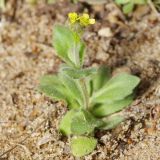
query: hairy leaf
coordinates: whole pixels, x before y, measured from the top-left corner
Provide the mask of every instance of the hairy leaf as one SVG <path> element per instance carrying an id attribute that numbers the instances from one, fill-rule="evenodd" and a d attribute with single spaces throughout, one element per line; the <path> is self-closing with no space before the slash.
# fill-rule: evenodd
<path id="1" fill-rule="evenodd" d="M 83 92 L 81 88 L 80 83 L 79 81 L 72 78 L 65 74 L 61 72 L 59 75 L 61 79 L 61 81 L 67 89 L 68 91 L 69 92 L 70 92 L 72 97 L 70 98 L 75 99 L 76 99 L 83 108 L 84 102 L 84 97 Z"/>
<path id="2" fill-rule="evenodd" d="M 69 90 L 66 89 L 66 88 L 61 81 L 58 76 L 54 75 L 45 75 L 47 76 L 43 76 L 40 80 L 40 84 L 39 87 L 40 91 L 44 93 L 46 96 L 50 96 L 49 97 L 54 99 L 55 100 L 61 100 L 65 101 L 68 105 L 69 108 L 71 109 L 76 108 L 80 108 L 80 105 L 76 99 L 74 99 L 73 100 L 72 95 Z"/>
<path id="3" fill-rule="evenodd" d="M 100 117 L 107 116 L 116 112 L 120 111 L 124 108 L 131 104 L 133 100 L 132 96 L 130 96 L 122 100 L 116 101 L 112 103 L 108 103 L 97 105 L 92 109 L 92 113 L 97 117 Z"/>
<path id="4" fill-rule="evenodd" d="M 68 111 L 64 117 L 62 119 L 60 123 L 59 129 L 64 135 L 68 135 L 72 134 L 71 130 L 71 126 L 72 120 L 77 111 L 73 109 L 69 111 Z"/>
<path id="5" fill-rule="evenodd" d="M 68 28 L 63 26 L 58 25 L 56 26 L 55 27 L 53 33 L 53 44 L 59 57 L 63 60 L 69 65 L 79 67 L 82 65 L 84 57 L 84 53 L 85 47 L 84 43 L 80 40 L 79 35 Z"/>
<path id="6" fill-rule="evenodd" d="M 82 136 L 78 137 L 76 137 L 72 138 L 71 143 L 71 148 L 73 155 L 77 157 L 81 157 L 86 155 L 90 153 L 95 149 L 97 142 L 97 140 L 91 137 L 90 138 Z"/>
<path id="7" fill-rule="evenodd" d="M 101 121 L 97 119 L 89 112 L 85 110 L 80 110 L 82 111 L 77 112 L 73 119 L 72 120 L 71 129 L 73 134 L 78 135 L 82 135 L 86 133 L 88 134 L 93 132 L 95 128 L 100 126 L 101 124 L 102 126 L 102 121 Z"/>
<path id="8" fill-rule="evenodd" d="M 71 43 L 70 50 L 68 52 L 68 56 L 71 61 L 75 64 L 76 68 L 80 68 L 81 64 L 82 65 L 84 57 L 85 47 L 84 43 L 80 40 L 79 35 L 77 33 L 73 32 L 73 38 L 72 42 L 69 43 Z"/>
<path id="9" fill-rule="evenodd" d="M 92 83 L 91 81 L 93 87 L 93 91 L 96 91 L 100 89 L 109 79 L 111 75 L 110 76 L 110 71 L 107 67 L 103 66 L 99 67 L 99 69 L 97 70 L 97 74 L 94 75 L 92 79 Z"/>
<path id="10" fill-rule="evenodd" d="M 120 115 L 113 115 L 111 116 L 110 116 L 104 119 L 104 123 L 105 122 L 103 126 L 100 128 L 104 130 L 109 130 L 114 128 L 120 123 L 126 119 L 122 116 Z"/>
<path id="11" fill-rule="evenodd" d="M 123 6 L 123 11 L 126 15 L 127 14 L 133 11 L 134 5 L 133 3 L 129 3 Z"/>
<path id="12" fill-rule="evenodd" d="M 143 4 L 146 4 L 147 2 L 147 0 L 134 0 L 134 4 L 141 4 L 139 5 Z"/>
<path id="13" fill-rule="evenodd" d="M 87 121 L 83 112 L 78 112 L 73 119 L 71 125 L 71 130 L 74 135 L 82 135 L 86 133 L 90 133 L 93 132 L 94 128 L 95 127 L 91 125 L 93 124 L 89 124 L 91 123 Z"/>
<path id="14" fill-rule="evenodd" d="M 57 0 L 47 0 L 47 3 L 50 4 L 54 4 Z"/>
<path id="15" fill-rule="evenodd" d="M 96 68 L 91 68 L 79 69 L 75 69 L 65 65 L 61 66 L 61 71 L 73 78 L 76 79 L 84 78 L 91 75 L 95 74 L 97 70 Z"/>
<path id="16" fill-rule="evenodd" d="M 84 42 L 80 41 L 79 44 L 79 54 L 80 64 L 82 67 L 83 64 L 85 52 L 85 46 Z"/>
<path id="17" fill-rule="evenodd" d="M 118 4 L 125 4 L 131 1 L 129 0 L 116 0 L 114 1 Z"/>
<path id="18" fill-rule="evenodd" d="M 122 5 L 123 5 L 123 11 L 126 15 L 127 14 L 133 11 L 134 6 L 136 5 L 140 5 L 147 4 L 147 0 L 115 0 L 116 3 Z"/>
<path id="19" fill-rule="evenodd" d="M 72 64 L 72 63 L 69 58 L 68 55 L 68 53 L 73 42 L 74 38 L 73 39 L 73 34 L 69 28 L 63 26 L 57 25 L 54 27 L 53 34 L 53 45 L 56 50 L 56 52 L 61 59 L 63 60 L 68 64 Z"/>
<path id="20" fill-rule="evenodd" d="M 112 102 L 118 100 L 120 100 L 131 94 L 136 86 L 139 84 L 140 80 L 138 77 L 124 73 L 122 73 L 115 76 L 108 81 L 100 90 L 93 94 L 93 96 L 91 98 L 91 102 L 94 103 L 99 103 Z"/>
<path id="21" fill-rule="evenodd" d="M 67 98 L 65 92 L 65 88 L 60 82 L 59 78 L 57 76 L 53 75 L 45 75 L 47 76 L 43 76 L 40 80 L 40 84 L 39 87 L 40 91 L 44 93 L 45 95 L 50 97 L 56 100 L 62 100 L 67 101 Z"/>

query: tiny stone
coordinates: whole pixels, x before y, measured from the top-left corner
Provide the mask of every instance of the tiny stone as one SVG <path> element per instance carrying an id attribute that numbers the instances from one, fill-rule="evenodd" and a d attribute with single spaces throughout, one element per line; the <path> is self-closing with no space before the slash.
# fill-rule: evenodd
<path id="1" fill-rule="evenodd" d="M 113 71 L 112 75 L 113 73 L 113 76 L 118 74 L 121 73 L 126 73 L 130 74 L 131 72 L 130 68 L 125 66 L 123 67 L 117 68 Z"/>
<path id="2" fill-rule="evenodd" d="M 113 34 L 110 28 L 108 27 L 104 28 L 103 28 L 98 31 L 98 35 L 101 37 L 108 37 L 106 38 L 111 37 L 113 36 Z"/>
<path id="3" fill-rule="evenodd" d="M 96 55 L 96 59 L 100 60 L 103 61 L 101 60 L 105 61 L 109 58 L 109 54 L 106 53 L 102 51 L 98 52 L 98 54 Z"/>

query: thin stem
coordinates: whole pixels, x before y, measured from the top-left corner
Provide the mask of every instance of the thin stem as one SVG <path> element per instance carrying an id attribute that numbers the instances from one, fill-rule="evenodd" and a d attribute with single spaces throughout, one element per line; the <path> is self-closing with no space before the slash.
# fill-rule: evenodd
<path id="1" fill-rule="evenodd" d="M 74 54 L 74 58 L 76 66 L 79 67 L 80 66 L 79 61 L 79 54 L 77 53 L 78 47 L 76 43 L 75 42 L 73 50 Z"/>
<path id="2" fill-rule="evenodd" d="M 85 98 L 85 108 L 88 109 L 89 109 L 89 96 L 87 88 L 86 83 L 84 78 L 83 78 L 80 80 L 82 88 Z"/>

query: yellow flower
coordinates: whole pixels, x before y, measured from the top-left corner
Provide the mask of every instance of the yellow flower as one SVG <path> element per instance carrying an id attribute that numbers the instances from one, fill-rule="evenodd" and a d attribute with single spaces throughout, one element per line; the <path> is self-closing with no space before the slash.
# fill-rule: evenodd
<path id="1" fill-rule="evenodd" d="M 85 27 L 92 24 L 95 24 L 95 19 L 90 19 L 89 15 L 85 13 L 81 16 L 80 16 L 76 13 L 74 12 L 72 12 L 68 14 L 69 20 L 71 24 L 75 24 L 76 22 L 80 24 L 81 26 Z"/>
<path id="2" fill-rule="evenodd" d="M 78 18 L 78 14 L 74 12 L 72 12 L 68 14 L 69 19 L 71 24 L 77 23 L 76 22 Z"/>
<path id="3" fill-rule="evenodd" d="M 90 19 L 89 15 L 85 13 L 80 17 L 79 16 L 80 21 L 80 25 L 85 26 L 87 26 L 91 24 L 95 24 L 95 19 Z"/>
<path id="4" fill-rule="evenodd" d="M 89 19 L 89 24 L 95 24 L 95 19 Z"/>
<path id="5" fill-rule="evenodd" d="M 86 19 L 89 19 L 89 15 L 87 13 L 83 13 L 82 17 Z"/>

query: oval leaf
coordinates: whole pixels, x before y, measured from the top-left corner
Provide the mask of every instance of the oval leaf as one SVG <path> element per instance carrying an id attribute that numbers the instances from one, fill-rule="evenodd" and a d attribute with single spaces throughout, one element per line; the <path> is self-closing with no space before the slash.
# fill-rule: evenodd
<path id="1" fill-rule="evenodd" d="M 83 137 L 85 136 L 81 137 L 83 136 L 79 137 L 76 137 L 72 138 L 71 143 L 71 148 L 73 155 L 77 157 L 81 157 L 86 155 L 90 153 L 95 149 L 97 142 L 97 140 L 93 138 Z"/>
<path id="2" fill-rule="evenodd" d="M 53 34 L 53 45 L 56 50 L 58 56 L 69 65 L 79 67 L 82 65 L 84 57 L 85 46 L 84 44 L 79 37 L 80 36 L 67 27 L 63 26 L 57 25 L 54 27 Z"/>
<path id="3" fill-rule="evenodd" d="M 98 67 L 100 68 L 98 69 L 96 74 L 95 75 L 94 74 L 92 78 L 93 92 L 94 92 L 100 89 L 100 88 L 106 84 L 106 82 L 110 79 L 111 75 L 110 70 L 109 71 L 108 67 L 104 66 L 100 66 L 102 67 Z"/>
<path id="4" fill-rule="evenodd" d="M 126 119 L 122 116 L 120 115 L 113 115 L 111 116 L 110 116 L 104 119 L 104 125 L 99 129 L 108 130 L 113 129 L 114 128 L 123 121 Z"/>
<path id="5" fill-rule="evenodd" d="M 114 1 L 118 4 L 125 4 L 131 1 L 129 0 L 116 0 Z"/>
<path id="6" fill-rule="evenodd" d="M 62 100 L 67 101 L 67 99 L 65 93 L 65 88 L 61 83 L 58 77 L 53 75 L 45 75 L 47 76 L 43 76 L 40 80 L 39 90 L 45 94 L 45 95 L 50 97 L 56 100 Z"/>
<path id="7" fill-rule="evenodd" d="M 82 107 L 84 104 L 84 97 L 82 89 L 79 81 L 74 79 L 73 79 L 67 75 L 61 72 L 59 75 L 61 80 L 61 81 L 67 89 L 71 94 L 72 95 L 72 99 L 76 99 Z"/>
<path id="8" fill-rule="evenodd" d="M 100 126 L 101 124 L 102 126 L 102 121 L 101 121 L 97 119 L 89 112 L 85 110 L 80 110 L 82 111 L 77 112 L 75 116 L 73 117 L 71 125 L 71 130 L 73 134 L 78 135 L 89 134 L 93 132 L 95 128 Z"/>
<path id="9" fill-rule="evenodd" d="M 114 101 L 123 99 L 127 96 L 131 94 L 136 86 L 139 84 L 140 80 L 138 77 L 124 73 L 121 73 L 114 77 L 105 84 L 100 90 L 93 94 L 93 96 L 91 98 L 91 102 L 94 103 L 101 103 L 110 102 L 112 103 Z"/>
<path id="10" fill-rule="evenodd" d="M 96 106 L 92 109 L 92 113 L 97 117 L 102 117 L 107 116 L 116 112 L 120 111 L 132 103 L 133 99 L 132 96 L 130 96 L 122 100 L 116 101 L 112 103 L 107 103 Z"/>
<path id="11" fill-rule="evenodd" d="M 84 112 L 78 112 L 72 120 L 71 126 L 71 130 L 74 135 L 82 135 L 86 133 L 90 133 L 93 132 L 94 128 L 95 127 L 91 125 L 90 122 L 87 121 L 84 114 L 82 113 Z"/>
<path id="12" fill-rule="evenodd" d="M 131 3 L 129 3 L 123 6 L 123 10 L 124 14 L 128 14 L 132 12 L 134 7 L 134 5 L 131 1 Z"/>
<path id="13" fill-rule="evenodd" d="M 73 132 L 71 132 L 71 127 L 72 119 L 76 113 L 76 110 L 72 110 L 68 111 L 64 117 L 62 119 L 60 123 L 59 130 L 65 135 L 69 135 Z"/>
<path id="14" fill-rule="evenodd" d="M 69 42 L 73 42 L 74 38 L 73 39 L 73 34 L 69 28 L 63 26 L 57 25 L 54 27 L 53 34 L 53 45 L 56 50 L 57 55 L 68 64 L 72 64 L 72 63 L 69 58 L 68 55 L 69 49 L 70 51 L 71 43 Z"/>
<path id="15" fill-rule="evenodd" d="M 134 4 L 140 4 L 138 5 L 147 4 L 147 1 L 149 0 L 134 0 Z"/>
<path id="16" fill-rule="evenodd" d="M 94 74 L 98 71 L 97 70 L 96 68 L 91 68 L 79 69 L 75 69 L 65 65 L 62 66 L 60 71 L 64 72 L 66 74 L 75 79 L 86 78 L 86 77 Z"/>

